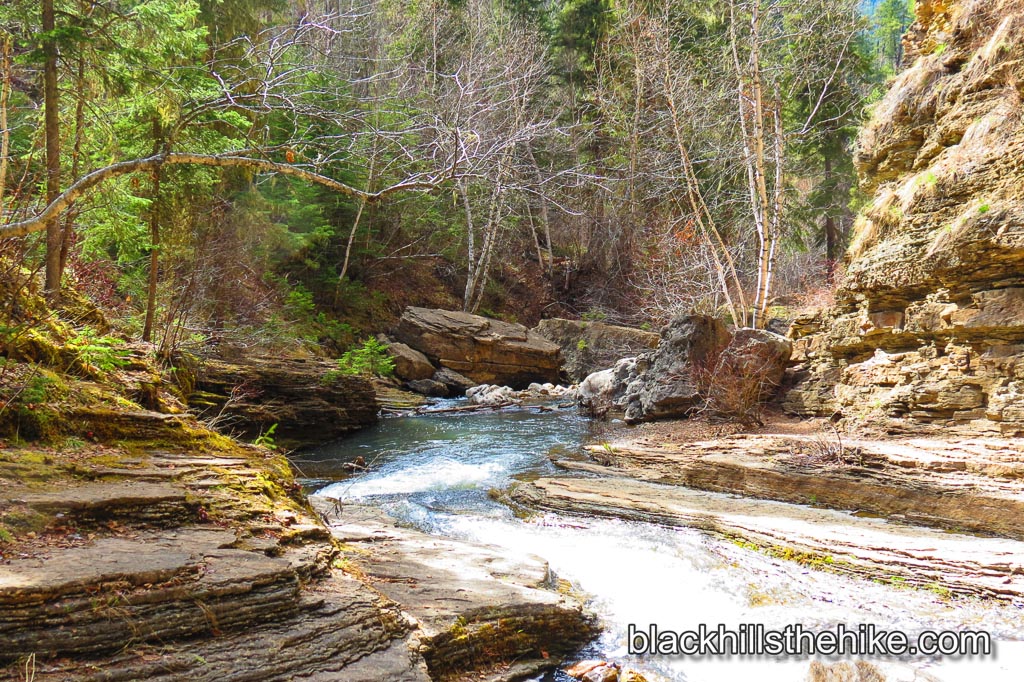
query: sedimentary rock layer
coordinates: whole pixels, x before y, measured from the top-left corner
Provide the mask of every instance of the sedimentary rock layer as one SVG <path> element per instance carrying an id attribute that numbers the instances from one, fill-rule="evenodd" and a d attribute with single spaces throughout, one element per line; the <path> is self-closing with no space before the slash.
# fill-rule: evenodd
<path id="1" fill-rule="evenodd" d="M 341 375 L 336 364 L 319 359 L 283 358 L 252 358 L 234 363 L 212 360 L 204 361 L 196 373 L 194 388 L 188 397 L 190 406 L 205 410 L 207 416 L 221 415 L 220 423 L 230 431 L 238 431 L 251 438 L 265 433 L 276 423 L 274 437 L 284 444 L 294 446 L 326 442 L 348 432 L 373 424 L 377 419 L 378 408 L 372 383 L 364 377 Z"/>
<path id="2" fill-rule="evenodd" d="M 560 346 L 563 363 L 563 370 L 571 383 L 579 383 L 591 374 L 611 367 L 620 359 L 632 357 L 656 348 L 660 338 L 657 333 L 593 321 L 575 321 L 555 318 L 542 320 L 534 330 L 543 337 Z"/>
<path id="3" fill-rule="evenodd" d="M 845 277 L 831 309 L 798 320 L 793 328 L 798 385 L 787 397 L 786 409 L 799 414 L 862 416 L 868 413 L 1016 435 L 1024 432 L 1024 127 L 1020 126 L 1021 85 L 1024 80 L 1024 8 L 1017 0 L 973 0 L 961 2 L 918 1 L 918 20 L 905 41 L 913 64 L 897 77 L 859 138 L 856 160 L 862 189 L 873 198 L 857 222 Z"/>
<path id="4" fill-rule="evenodd" d="M 403 314 L 394 335 L 401 342 L 422 353 L 434 363 L 463 375 L 480 384 L 508 385 L 514 388 L 524 388 L 531 383 L 557 382 L 561 363 L 558 346 L 523 326 L 461 312 L 409 307 Z"/>

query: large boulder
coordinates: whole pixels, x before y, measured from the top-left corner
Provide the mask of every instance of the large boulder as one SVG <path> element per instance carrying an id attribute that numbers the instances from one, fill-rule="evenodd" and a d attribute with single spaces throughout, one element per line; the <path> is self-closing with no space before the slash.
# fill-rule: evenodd
<path id="1" fill-rule="evenodd" d="M 446 385 L 437 381 L 428 378 L 408 382 L 407 387 L 414 392 L 425 396 L 434 397 L 441 397 L 443 398 L 450 397 L 451 392 Z"/>
<path id="2" fill-rule="evenodd" d="M 465 394 L 468 390 L 478 383 L 461 374 L 447 367 L 441 367 L 432 375 L 432 381 L 440 384 L 446 387 L 450 395 L 457 396 Z"/>
<path id="3" fill-rule="evenodd" d="M 704 315 L 679 315 L 663 328 L 657 351 L 639 357 L 637 363 L 637 376 L 626 388 L 624 399 L 626 422 L 635 422 L 687 415 L 702 402 L 700 376 L 714 365 L 731 340 L 731 335 L 722 320 Z"/>
<path id="4" fill-rule="evenodd" d="M 698 375 L 707 408 L 715 416 L 748 423 L 760 423 L 761 409 L 764 403 L 778 392 L 792 353 L 792 344 L 788 339 L 772 331 L 755 329 L 741 329 L 735 332 L 731 341 L 708 372 Z"/>
<path id="5" fill-rule="evenodd" d="M 187 396 L 190 407 L 209 417 L 216 417 L 225 428 L 253 438 L 266 433 L 276 424 L 274 437 L 279 443 L 291 447 L 322 443 L 377 422 L 379 410 L 373 385 L 366 377 L 340 375 L 335 363 L 312 358 L 252 358 L 232 363 L 207 359 L 199 366 Z"/>
<path id="6" fill-rule="evenodd" d="M 659 342 L 659 334 L 652 332 L 591 321 L 576 321 L 555 318 L 541 321 L 534 331 L 560 347 L 563 361 L 563 371 L 572 383 L 579 383 L 591 374 L 613 365 L 622 358 L 633 357 L 656 348 Z"/>
<path id="7" fill-rule="evenodd" d="M 435 364 L 452 370 L 467 377 L 477 384 L 499 384 L 521 389 L 534 382 L 557 382 L 561 363 L 559 346 L 523 326 L 461 312 L 410 307 L 404 311 L 394 335 L 401 342 L 422 353 Z"/>
<path id="8" fill-rule="evenodd" d="M 661 341 L 656 351 L 618 361 L 613 368 L 590 374 L 579 386 L 578 402 L 594 416 L 604 416 L 613 409 L 624 412 L 625 420 L 630 423 L 686 416 L 698 410 L 707 410 L 719 416 L 744 421 L 756 421 L 764 403 L 776 393 L 790 358 L 792 347 L 786 338 L 766 330 L 740 329 L 733 336 L 720 320 L 702 315 L 683 315 L 675 318 L 662 330 Z"/>
<path id="9" fill-rule="evenodd" d="M 612 409 L 623 410 L 625 393 L 627 386 L 637 375 L 637 357 L 621 359 L 611 368 L 590 374 L 578 386 L 577 400 L 580 405 L 593 416 L 604 418 Z"/>
<path id="10" fill-rule="evenodd" d="M 395 342 L 387 344 L 387 351 L 395 363 L 394 374 L 400 379 L 406 381 L 413 381 L 429 379 L 433 376 L 436 369 L 424 354 L 402 343 Z"/>

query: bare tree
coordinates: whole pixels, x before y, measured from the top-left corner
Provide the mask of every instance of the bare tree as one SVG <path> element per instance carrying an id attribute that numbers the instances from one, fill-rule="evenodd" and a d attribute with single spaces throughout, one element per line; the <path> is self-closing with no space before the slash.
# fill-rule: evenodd
<path id="1" fill-rule="evenodd" d="M 665 221 L 669 225 L 690 225 L 701 239 L 692 246 L 704 252 L 728 313 L 737 326 L 765 326 L 773 296 L 775 264 L 789 227 L 789 211 L 799 196 L 789 188 L 797 173 L 792 160 L 792 144 L 823 133 L 842 115 L 833 105 L 841 67 L 847 60 L 860 24 L 856 0 L 796 2 L 789 0 L 716 0 L 702 13 L 680 2 L 656 6 L 640 2 L 626 3 L 620 28 L 610 42 L 604 66 L 610 73 L 602 102 L 611 119 L 620 125 L 629 150 L 623 172 L 626 198 L 632 212 Z M 807 101 L 806 109 L 798 114 L 792 102 Z M 659 243 L 661 231 L 653 230 L 650 237 Z"/>
<path id="2" fill-rule="evenodd" d="M 502 5 L 491 0 L 468 0 L 462 14 L 449 16 L 449 21 L 462 26 L 462 43 L 451 46 L 449 73 L 434 74 L 433 86 L 441 135 L 457 141 L 461 163 L 456 190 L 466 224 L 467 273 L 462 308 L 475 313 L 481 305 L 494 261 L 516 211 L 523 202 L 515 199 L 522 195 L 539 197 L 540 217 L 550 258 L 551 241 L 549 224 L 547 182 L 552 179 L 542 172 L 533 151 L 541 139 L 553 134 L 557 127 L 555 114 L 541 104 L 541 93 L 550 70 L 539 35 L 512 19 Z"/>
<path id="3" fill-rule="evenodd" d="M 319 185 L 372 204 L 398 192 L 434 189 L 456 177 L 464 160 L 454 145 L 442 148 L 446 140 L 437 137 L 430 146 L 415 149 L 402 142 L 404 167 L 387 169 L 399 178 L 375 191 L 364 190 L 326 175 L 363 136 L 377 134 L 385 141 L 401 140 L 409 131 L 365 131 L 361 117 L 353 113 L 347 91 L 349 82 L 310 86 L 311 74 L 322 73 L 337 59 L 327 49 L 339 32 L 331 26 L 343 20 L 337 15 L 327 17 L 302 16 L 294 25 L 270 28 L 256 36 L 245 36 L 234 43 L 230 58 L 215 51 L 206 67 L 220 94 L 183 103 L 176 118 L 162 129 L 163 143 L 151 156 L 119 161 L 82 173 L 62 191 L 48 196 L 46 206 L 28 217 L 7 216 L 8 222 L 0 225 L 0 237 L 19 236 L 43 230 L 63 212 L 101 183 L 124 175 L 184 164 L 214 167 L 243 167 L 257 172 L 282 174 Z M 189 132 L 217 120 L 223 126 L 223 111 L 244 114 L 233 119 L 253 122 L 237 131 L 238 149 L 212 153 L 192 152 Z M 285 116 L 291 124 L 292 138 L 271 144 L 263 121 L 270 115 Z M 421 130 L 427 120 L 412 116 L 406 127 Z"/>

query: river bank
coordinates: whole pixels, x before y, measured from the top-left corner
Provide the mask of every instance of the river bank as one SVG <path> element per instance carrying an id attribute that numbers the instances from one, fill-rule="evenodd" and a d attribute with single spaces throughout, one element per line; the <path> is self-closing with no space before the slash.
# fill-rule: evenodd
<path id="1" fill-rule="evenodd" d="M 8 532 L 0 546 L 0 680 L 141 679 L 192 680 L 309 679 L 346 681 L 460 679 L 506 680 L 520 669 L 511 665 L 530 653 L 533 669 L 552 666 L 594 635 L 594 621 L 571 594 L 560 593 L 547 584 L 546 564 L 534 558 L 500 557 L 479 548 L 449 543 L 442 553 L 460 558 L 461 565 L 437 591 L 460 595 L 442 616 L 409 592 L 389 596 L 374 576 L 375 569 L 353 559 L 363 553 L 349 533 L 333 537 L 320 513 L 309 506 L 284 456 L 267 448 L 247 446 L 209 431 L 188 417 L 122 410 L 117 413 L 121 436 L 99 444 L 83 439 L 57 447 L 0 444 L 0 515 Z M 404 584 L 436 584 L 427 553 L 434 540 L 408 535 L 377 567 L 404 565 Z M 392 523 L 377 518 L 364 532 L 397 532 Z M 508 586 L 512 576 L 522 576 L 513 601 Z M 478 637 L 463 636 L 462 629 L 474 629 Z"/>
<path id="2" fill-rule="evenodd" d="M 639 670 L 650 679 L 741 679 L 758 661 L 692 661 L 625 656 L 622 637 L 627 623 L 683 627 L 703 622 L 828 625 L 871 621 L 912 631 L 985 627 L 1004 643 L 1024 639 L 1018 623 L 1024 589 L 1013 506 L 1019 501 L 1018 450 L 1011 442 L 848 439 L 846 454 L 829 463 L 814 458 L 820 423 L 772 419 L 754 434 L 697 420 L 630 426 L 592 422 L 572 409 L 515 407 L 483 413 L 437 411 L 385 420 L 326 447 L 294 455 L 300 481 L 280 453 L 219 437 L 186 417 L 120 411 L 124 439 L 31 449 L 8 444 L 0 451 L 3 521 L 24 524 L 17 537 L 4 544 L 0 578 L 0 636 L 11 655 L 0 679 L 291 679 L 298 675 L 340 680 L 529 679 L 582 651 Z M 804 679 L 808 661 L 773 662 L 770 679 Z M 299 486 L 320 490 L 334 480 L 310 508 Z M 345 465 L 363 456 L 370 470 L 353 474 Z M 976 522 L 971 534 L 952 531 L 968 517 Z M 506 488 L 519 516 L 502 503 Z M 886 519 L 869 502 L 892 507 Z M 992 673 L 997 680 L 1006 660 L 1005 652 Z"/>

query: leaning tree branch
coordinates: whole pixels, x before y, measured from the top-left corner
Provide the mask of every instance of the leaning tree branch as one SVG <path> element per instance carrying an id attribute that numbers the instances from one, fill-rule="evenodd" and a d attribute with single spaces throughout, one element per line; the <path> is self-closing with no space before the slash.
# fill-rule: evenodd
<path id="1" fill-rule="evenodd" d="M 172 152 L 119 162 L 93 171 L 80 178 L 58 196 L 38 214 L 25 220 L 0 225 L 0 238 L 22 236 L 45 229 L 47 221 L 56 217 L 94 187 L 108 180 L 124 175 L 141 171 L 148 171 L 163 165 L 196 165 L 218 167 L 242 167 L 270 173 L 278 173 L 323 186 L 345 195 L 372 203 L 396 192 L 434 189 L 457 174 L 455 163 L 440 176 L 419 174 L 375 192 L 363 191 L 329 177 L 301 167 L 251 157 L 231 155 L 208 155 Z"/>

